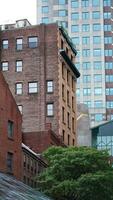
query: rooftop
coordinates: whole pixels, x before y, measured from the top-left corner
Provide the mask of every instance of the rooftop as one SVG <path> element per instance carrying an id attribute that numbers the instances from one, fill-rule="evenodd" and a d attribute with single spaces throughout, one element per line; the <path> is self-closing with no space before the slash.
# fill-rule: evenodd
<path id="1" fill-rule="evenodd" d="M 16 179 L 11 176 L 6 175 L 2 173 L 0 173 L 0 200 L 6 200 L 4 199 L 11 200 L 51 200 L 50 198 L 41 193 L 37 190 L 33 189 L 30 187 L 21 182 L 16 180 Z"/>

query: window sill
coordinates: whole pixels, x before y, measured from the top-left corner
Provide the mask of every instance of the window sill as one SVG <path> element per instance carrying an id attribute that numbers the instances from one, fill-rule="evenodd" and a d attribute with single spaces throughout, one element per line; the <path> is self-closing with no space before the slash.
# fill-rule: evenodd
<path id="1" fill-rule="evenodd" d="M 8 137 L 9 140 L 14 141 L 14 138 L 12 137 Z"/>
<path id="2" fill-rule="evenodd" d="M 28 95 L 37 95 L 38 93 L 39 92 L 36 92 L 32 93 L 28 93 Z"/>
<path id="3" fill-rule="evenodd" d="M 52 92 L 47 92 L 47 94 L 53 94 L 53 90 Z"/>
<path id="4" fill-rule="evenodd" d="M 50 118 L 55 116 L 53 115 L 47 115 L 47 117 L 51 117 Z"/>

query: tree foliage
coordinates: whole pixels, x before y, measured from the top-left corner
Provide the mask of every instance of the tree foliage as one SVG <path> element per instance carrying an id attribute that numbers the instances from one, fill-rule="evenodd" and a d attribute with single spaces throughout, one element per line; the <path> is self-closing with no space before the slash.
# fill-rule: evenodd
<path id="1" fill-rule="evenodd" d="M 63 148 L 61 147 L 50 147 L 44 154 L 44 155 L 48 162 L 48 168 L 42 173 L 38 179 L 38 188 L 42 191 L 56 200 L 109 200 L 113 200 L 113 172 L 112 167 L 108 160 L 109 154 L 105 151 L 99 151 L 95 149 L 83 147 L 78 147 L 80 148 L 74 147 Z"/>

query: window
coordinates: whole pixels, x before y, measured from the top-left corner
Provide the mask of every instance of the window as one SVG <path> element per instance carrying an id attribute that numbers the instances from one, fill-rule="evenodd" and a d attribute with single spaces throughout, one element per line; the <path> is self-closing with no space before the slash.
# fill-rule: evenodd
<path id="1" fill-rule="evenodd" d="M 66 0 L 59 0 L 59 4 L 61 5 L 65 5 L 66 4 Z"/>
<path id="2" fill-rule="evenodd" d="M 72 106 L 73 112 L 75 109 L 74 97 L 72 97 Z"/>
<path id="3" fill-rule="evenodd" d="M 75 45 L 79 44 L 80 41 L 79 37 L 74 37 L 73 36 L 72 41 Z"/>
<path id="4" fill-rule="evenodd" d="M 49 22 L 49 18 L 47 17 L 43 17 L 42 19 L 42 23 L 48 24 Z"/>
<path id="5" fill-rule="evenodd" d="M 42 13 L 48 13 L 49 11 L 49 7 L 47 6 L 43 6 L 42 9 Z"/>
<path id="6" fill-rule="evenodd" d="M 83 78 L 83 82 L 86 83 L 91 82 L 91 76 L 89 75 L 84 75 Z"/>
<path id="7" fill-rule="evenodd" d="M 82 40 L 82 44 L 86 44 L 84 45 L 89 44 L 90 44 L 90 37 L 83 37 Z"/>
<path id="8" fill-rule="evenodd" d="M 23 106 L 22 105 L 18 105 L 18 108 L 21 114 L 23 113 Z"/>
<path id="9" fill-rule="evenodd" d="M 70 135 L 68 133 L 68 145 L 70 145 Z"/>
<path id="10" fill-rule="evenodd" d="M 69 50 L 66 46 L 66 53 L 68 56 L 68 50 Z"/>
<path id="11" fill-rule="evenodd" d="M 84 88 L 83 91 L 83 95 L 86 96 L 92 95 L 91 94 L 91 89 L 89 88 Z"/>
<path id="12" fill-rule="evenodd" d="M 92 0 L 92 6 L 99 6 L 100 4 L 100 0 Z"/>
<path id="13" fill-rule="evenodd" d="M 17 95 L 22 94 L 23 90 L 22 92 L 23 88 L 22 83 L 16 83 L 16 94 L 19 94 Z"/>
<path id="14" fill-rule="evenodd" d="M 111 6 L 111 0 L 104 0 L 104 6 Z"/>
<path id="15" fill-rule="evenodd" d="M 107 44 L 112 44 L 112 37 L 110 36 L 106 37 L 104 37 L 104 43 Z"/>
<path id="16" fill-rule="evenodd" d="M 113 82 L 113 75 L 106 75 L 106 82 Z"/>
<path id="17" fill-rule="evenodd" d="M 102 69 L 102 62 L 100 61 L 95 61 L 94 64 L 94 69 L 97 70 L 98 70 Z"/>
<path id="18" fill-rule="evenodd" d="M 67 116 L 67 123 L 69 129 L 70 127 L 70 115 L 68 111 Z"/>
<path id="19" fill-rule="evenodd" d="M 1 67 L 2 65 L 2 71 L 8 71 L 9 67 L 8 62 L 4 61 L 6 62 L 2 62 Z"/>
<path id="20" fill-rule="evenodd" d="M 113 95 L 113 88 L 106 88 L 106 95 Z"/>
<path id="21" fill-rule="evenodd" d="M 48 93 L 52 93 L 53 91 L 53 81 L 47 81 L 47 91 Z"/>
<path id="22" fill-rule="evenodd" d="M 36 82 L 31 82 L 29 83 L 28 84 L 28 90 L 29 94 L 33 93 L 37 93 L 38 91 L 38 83 Z"/>
<path id="23" fill-rule="evenodd" d="M 17 60 L 16 63 L 16 72 L 22 72 L 22 68 L 23 64 L 22 60 Z"/>
<path id="24" fill-rule="evenodd" d="M 66 64 L 62 63 L 62 78 L 65 79 L 65 65 Z"/>
<path id="25" fill-rule="evenodd" d="M 58 13 L 59 11 L 59 16 L 62 17 L 68 16 L 67 15 L 67 11 L 65 10 L 59 10 Z"/>
<path id="26" fill-rule="evenodd" d="M 74 8 L 78 8 L 79 6 L 79 2 L 78 1 L 80 0 L 72 0 L 71 3 L 71 7 Z"/>
<path id="27" fill-rule="evenodd" d="M 107 115 L 107 120 L 113 120 L 113 115 L 111 114 L 112 115 Z"/>
<path id="28" fill-rule="evenodd" d="M 98 24 L 93 24 L 93 31 L 100 31 L 101 30 L 101 26 L 98 22 Z"/>
<path id="29" fill-rule="evenodd" d="M 65 129 L 64 131 L 63 129 L 62 134 L 63 141 L 65 141 Z"/>
<path id="30" fill-rule="evenodd" d="M 28 44 L 29 48 L 36 48 L 38 45 L 38 38 L 36 37 L 29 37 L 28 40 Z"/>
<path id="31" fill-rule="evenodd" d="M 111 12 L 104 12 L 104 19 L 111 19 Z"/>
<path id="32" fill-rule="evenodd" d="M 70 81 L 70 72 L 71 71 L 67 70 L 67 82 L 69 85 Z"/>
<path id="33" fill-rule="evenodd" d="M 76 89 L 76 95 L 79 96 L 80 96 L 80 89 Z"/>
<path id="34" fill-rule="evenodd" d="M 68 106 L 70 102 L 69 99 L 69 91 L 67 91 L 67 104 Z"/>
<path id="35" fill-rule="evenodd" d="M 98 101 L 94 101 L 94 104 L 95 108 L 102 108 L 103 107 L 102 104 L 103 104 L 102 100 L 96 100 Z"/>
<path id="36" fill-rule="evenodd" d="M 16 49 L 18 50 L 22 50 L 23 48 L 23 39 L 22 38 L 18 38 L 17 40 L 16 38 Z"/>
<path id="37" fill-rule="evenodd" d="M 97 74 L 95 75 L 94 76 L 94 82 L 101 82 L 102 80 L 102 75 L 101 74 Z"/>
<path id="38" fill-rule="evenodd" d="M 82 19 L 85 20 L 90 19 L 90 13 L 88 12 L 82 12 Z"/>
<path id="39" fill-rule="evenodd" d="M 89 57 L 90 55 L 90 49 L 83 49 L 82 52 L 82 56 L 85 57 Z"/>
<path id="40" fill-rule="evenodd" d="M 53 116 L 53 103 L 48 103 L 47 106 L 47 116 Z"/>
<path id="41" fill-rule="evenodd" d="M 12 121 L 8 120 L 8 137 L 11 138 L 13 137 L 13 135 L 14 123 Z"/>
<path id="42" fill-rule="evenodd" d="M 95 114 L 95 121 L 102 121 L 103 119 L 103 114 Z"/>
<path id="43" fill-rule="evenodd" d="M 79 69 L 80 69 L 80 63 L 76 63 L 76 68 Z"/>
<path id="44" fill-rule="evenodd" d="M 65 84 L 62 84 L 62 98 L 65 99 L 65 93 L 64 90 L 65 92 L 64 85 Z"/>
<path id="45" fill-rule="evenodd" d="M 4 49 L 8 49 L 8 40 L 3 40 L 2 43 L 2 48 Z"/>
<path id="46" fill-rule="evenodd" d="M 95 19 L 100 19 L 100 12 L 98 11 L 94 11 L 92 14 L 92 18 Z"/>
<path id="47" fill-rule="evenodd" d="M 93 49 L 93 56 L 95 56 L 96 57 L 101 56 L 101 49 Z"/>
<path id="48" fill-rule="evenodd" d="M 65 120 L 65 109 L 66 108 L 62 107 L 62 121 L 64 124 Z"/>
<path id="49" fill-rule="evenodd" d="M 91 101 L 84 101 L 84 104 L 86 104 L 88 108 L 91 108 Z"/>
<path id="50" fill-rule="evenodd" d="M 74 20 L 78 20 L 79 18 L 79 13 L 77 11 L 76 13 L 72 13 L 71 15 L 71 19 Z"/>
<path id="51" fill-rule="evenodd" d="M 101 37 L 99 36 L 94 36 L 93 39 L 93 43 L 96 44 L 100 44 L 101 42 Z"/>
<path id="52" fill-rule="evenodd" d="M 107 108 L 113 108 L 113 101 L 107 101 L 106 104 Z"/>
<path id="53" fill-rule="evenodd" d="M 89 62 L 84 62 L 82 65 L 83 69 L 86 70 L 90 69 L 91 67 L 91 63 Z"/>
<path id="54" fill-rule="evenodd" d="M 90 25 L 88 24 L 83 24 L 82 27 L 82 31 L 85 32 L 91 31 L 90 30 Z"/>
<path id="55" fill-rule="evenodd" d="M 75 146 L 75 139 L 73 139 L 72 144 L 73 142 L 73 146 Z"/>
<path id="56" fill-rule="evenodd" d="M 97 95 L 101 95 L 102 93 L 102 88 L 94 88 L 94 94 Z"/>
<path id="57" fill-rule="evenodd" d="M 13 171 L 13 153 L 8 152 L 7 155 L 7 171 L 8 173 L 12 173 Z"/>
<path id="58" fill-rule="evenodd" d="M 73 116 L 72 119 L 72 131 L 75 132 L 75 122 Z"/>
<path id="59" fill-rule="evenodd" d="M 82 2 L 82 7 L 88 7 L 89 5 L 89 0 L 82 0 L 81 4 Z"/>
<path id="60" fill-rule="evenodd" d="M 73 25 L 71 26 L 71 30 L 72 34 L 74 32 L 79 32 L 79 25 Z"/>
<path id="61" fill-rule="evenodd" d="M 103 52 L 105 52 L 105 56 L 112 56 L 113 54 L 113 50 L 111 49 L 107 49 Z"/>
<path id="62" fill-rule="evenodd" d="M 113 63 L 111 62 L 106 62 L 105 65 L 105 69 L 113 69 Z"/>
<path id="63" fill-rule="evenodd" d="M 112 29 L 112 28 L 111 24 L 105 24 L 104 27 L 104 31 L 111 31 Z"/>
<path id="64" fill-rule="evenodd" d="M 62 26 L 65 28 L 69 27 L 68 26 L 68 22 L 64 21 L 61 21 Z"/>

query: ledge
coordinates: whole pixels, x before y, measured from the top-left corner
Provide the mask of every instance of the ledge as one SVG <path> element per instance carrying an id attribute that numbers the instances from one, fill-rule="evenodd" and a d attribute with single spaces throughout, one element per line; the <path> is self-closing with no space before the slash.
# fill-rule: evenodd
<path id="1" fill-rule="evenodd" d="M 80 77 L 80 74 L 78 70 L 71 60 L 66 53 L 64 49 L 62 49 L 61 48 L 60 53 L 64 59 L 65 61 L 71 69 L 75 75 L 77 79 L 78 78 Z"/>
<path id="2" fill-rule="evenodd" d="M 76 56 L 77 55 L 77 51 L 74 46 L 72 41 L 65 29 L 61 26 L 60 28 L 59 26 L 59 29 L 66 40 L 68 44 L 71 48 L 73 52 L 75 55 Z"/>

